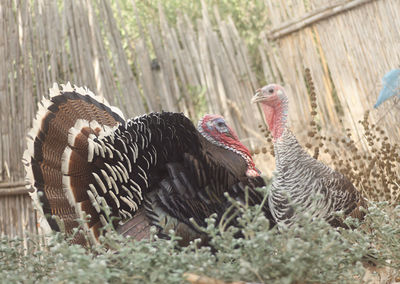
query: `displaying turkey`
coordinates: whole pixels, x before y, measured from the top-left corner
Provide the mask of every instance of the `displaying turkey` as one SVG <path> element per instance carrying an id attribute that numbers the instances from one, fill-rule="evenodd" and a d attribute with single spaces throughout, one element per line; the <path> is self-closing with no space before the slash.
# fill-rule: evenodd
<path id="1" fill-rule="evenodd" d="M 259 204 L 264 197 L 253 188 L 264 184 L 246 147 L 240 143 L 234 131 L 227 125 L 222 117 L 217 115 L 207 115 L 199 123 L 198 130 L 183 114 L 166 112 L 149 114 L 126 120 L 119 109 L 111 106 L 103 99 L 96 96 L 87 89 L 74 87 L 68 84 L 61 89 L 55 84 L 50 91 L 50 100 L 44 98 L 39 106 L 36 118 L 27 139 L 27 148 L 23 158 L 28 180 L 33 187 L 32 198 L 51 230 L 60 231 L 60 219 L 66 232 L 71 233 L 78 225 L 77 218 L 85 218 L 90 215 L 90 220 L 82 226 L 87 234 L 75 234 L 72 242 L 81 244 L 96 243 L 101 229 L 108 222 L 105 205 L 111 209 L 110 217 L 118 217 L 112 222 L 120 233 L 132 236 L 138 240 L 149 237 L 151 226 L 156 226 L 159 235 L 165 235 L 173 228 L 182 239 L 182 245 L 201 235 L 190 221 L 190 217 L 201 226 L 205 225 L 205 219 L 215 212 L 220 218 L 230 204 L 223 195 L 226 191 L 234 198 L 244 201 L 244 187 L 249 186 L 249 204 Z M 264 206 L 266 214 L 270 218 L 268 207 Z"/>
<path id="2" fill-rule="evenodd" d="M 274 148 L 276 163 L 276 175 L 273 180 L 268 200 L 271 213 L 275 221 L 288 225 L 295 223 L 300 214 L 307 212 L 313 217 L 323 218 L 333 226 L 341 226 L 346 227 L 341 219 L 334 213 L 340 211 L 346 215 L 361 219 L 364 215 L 360 210 L 360 206 L 366 207 L 366 202 L 361 195 L 346 177 L 313 158 L 303 149 L 287 126 L 288 108 L 288 98 L 282 86 L 275 84 L 270 84 L 258 90 L 252 99 L 252 103 L 260 103 L 267 123 L 273 137 Z"/>

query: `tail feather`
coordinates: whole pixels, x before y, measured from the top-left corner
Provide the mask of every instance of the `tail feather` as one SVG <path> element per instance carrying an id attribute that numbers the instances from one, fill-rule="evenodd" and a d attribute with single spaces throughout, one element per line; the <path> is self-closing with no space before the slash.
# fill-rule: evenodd
<path id="1" fill-rule="evenodd" d="M 69 83 L 60 89 L 56 84 L 50 91 L 50 99 L 43 98 L 38 107 L 37 115 L 27 139 L 27 149 L 24 154 L 23 160 L 27 174 L 27 179 L 33 187 L 32 196 L 35 206 L 41 214 L 45 216 L 48 224 L 52 230 L 60 230 L 58 223 L 50 216 L 55 215 L 63 222 L 65 230 L 70 233 L 77 224 L 76 219 L 88 214 L 92 217 L 86 229 L 91 229 L 91 234 L 93 238 L 98 238 L 98 229 L 101 225 L 100 219 L 93 205 L 87 192 L 89 184 L 93 182 L 91 167 L 88 162 L 90 151 L 94 151 L 89 146 L 88 138 L 98 136 L 105 126 L 112 127 L 125 122 L 121 110 L 110 106 L 103 98 L 96 96 L 85 88 L 72 87 Z M 78 233 L 75 237 L 74 242 L 85 244 L 87 240 Z"/>

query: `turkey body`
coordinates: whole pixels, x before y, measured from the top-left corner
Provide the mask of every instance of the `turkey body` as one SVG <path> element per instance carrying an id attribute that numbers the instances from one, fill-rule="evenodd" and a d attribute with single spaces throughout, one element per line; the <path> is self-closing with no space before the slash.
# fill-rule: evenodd
<path id="1" fill-rule="evenodd" d="M 44 99 L 40 105 L 34 125 L 28 136 L 28 146 L 23 158 L 28 178 L 34 190 L 31 195 L 37 207 L 44 215 L 51 230 L 61 231 L 59 219 L 68 234 L 78 226 L 77 218 L 86 218 L 90 215 L 89 221 L 82 226 L 87 234 L 76 234 L 72 242 L 81 244 L 96 243 L 100 233 L 100 228 L 107 224 L 109 216 L 118 218 L 112 221 L 120 233 L 131 236 L 137 240 L 150 237 L 150 226 L 155 226 L 159 235 L 164 236 L 173 228 L 182 239 L 181 245 L 202 236 L 190 219 L 201 226 L 205 226 L 205 219 L 215 212 L 219 218 L 230 205 L 224 195 L 225 191 L 238 200 L 244 200 L 244 187 L 249 186 L 250 204 L 260 204 L 263 196 L 253 189 L 257 186 L 263 186 L 264 182 L 259 176 L 247 174 L 254 173 L 254 165 L 247 160 L 247 150 L 238 140 L 234 133 L 219 116 L 209 116 L 202 121 L 209 128 L 199 132 L 190 120 L 180 113 L 152 113 L 131 119 L 125 120 L 120 110 L 112 106 L 86 89 L 66 85 L 60 90 L 57 85 L 50 91 L 50 100 Z M 200 132 L 215 131 L 203 136 Z M 270 211 L 265 207 L 266 215 Z M 216 145 L 209 141 L 217 141 Z"/>
<path id="2" fill-rule="evenodd" d="M 288 99 L 283 88 L 275 84 L 271 84 L 257 91 L 252 101 L 260 103 L 270 130 L 274 138 L 274 148 L 276 163 L 276 172 L 268 199 L 269 208 L 275 221 L 289 226 L 297 222 L 300 215 L 307 213 L 312 217 L 324 219 L 333 226 L 345 226 L 342 219 L 334 213 L 341 211 L 346 216 L 362 219 L 364 214 L 360 211 L 360 207 L 366 207 L 366 201 L 352 184 L 347 177 L 313 158 L 302 148 L 293 134 L 287 127 Z"/>
<path id="3" fill-rule="evenodd" d="M 282 137 L 275 142 L 274 147 L 276 162 L 276 175 L 272 183 L 271 192 L 268 200 L 272 215 L 276 222 L 282 222 L 289 225 L 295 223 L 300 214 L 309 213 L 311 217 L 322 218 L 335 227 L 344 226 L 343 221 L 334 214 L 336 212 L 343 212 L 345 216 L 351 216 L 355 218 L 361 218 L 362 214 L 359 210 L 359 206 L 364 205 L 364 200 L 361 195 L 347 178 L 340 173 L 335 171 L 319 161 L 310 156 L 300 145 L 290 130 L 284 130 Z"/>

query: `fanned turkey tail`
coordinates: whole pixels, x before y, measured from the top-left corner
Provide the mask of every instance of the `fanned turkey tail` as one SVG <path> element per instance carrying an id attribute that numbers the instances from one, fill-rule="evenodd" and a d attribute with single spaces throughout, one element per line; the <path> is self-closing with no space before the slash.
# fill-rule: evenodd
<path id="1" fill-rule="evenodd" d="M 32 128 L 27 137 L 27 149 L 24 153 L 23 161 L 27 174 L 27 178 L 32 188 L 31 194 L 36 208 L 41 214 L 41 226 L 48 230 L 60 231 L 59 223 L 52 216 L 60 219 L 64 225 L 65 233 L 71 233 L 78 225 L 76 219 L 81 216 L 83 211 L 92 216 L 89 223 L 85 224 L 84 227 L 93 242 L 97 238 L 99 233 L 98 228 L 102 226 L 101 215 L 97 214 L 86 189 L 93 183 L 95 178 L 92 174 L 93 166 L 89 161 L 94 150 L 90 148 L 88 138 L 105 135 L 112 128 L 125 123 L 122 112 L 117 108 L 111 106 L 102 98 L 91 93 L 88 89 L 73 87 L 69 84 L 61 86 L 61 90 L 56 83 L 50 91 L 50 99 L 43 98 L 39 105 L 37 115 Z M 82 234 L 76 234 L 73 243 L 87 244 L 86 240 Z"/>

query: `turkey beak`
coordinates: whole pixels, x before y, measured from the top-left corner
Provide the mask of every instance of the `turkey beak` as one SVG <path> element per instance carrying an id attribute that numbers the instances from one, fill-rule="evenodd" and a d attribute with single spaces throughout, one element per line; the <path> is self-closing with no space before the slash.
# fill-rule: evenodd
<path id="1" fill-rule="evenodd" d="M 261 89 L 258 89 L 254 95 L 251 100 L 251 103 L 256 103 L 262 101 L 264 99 L 262 93 Z"/>

